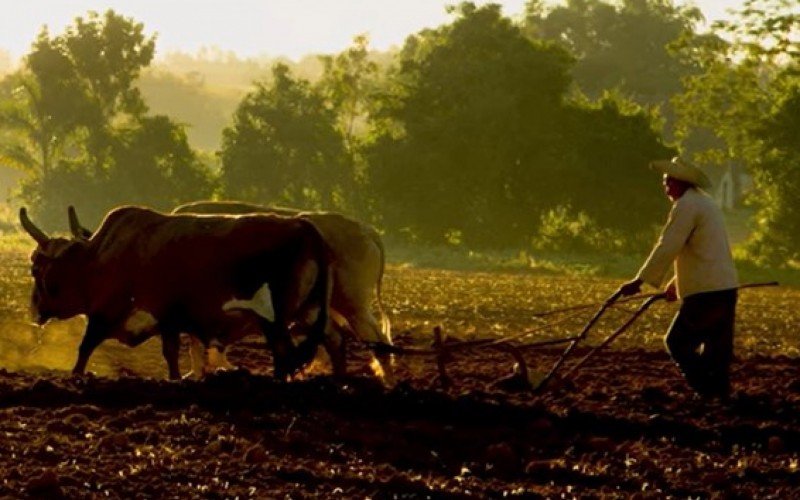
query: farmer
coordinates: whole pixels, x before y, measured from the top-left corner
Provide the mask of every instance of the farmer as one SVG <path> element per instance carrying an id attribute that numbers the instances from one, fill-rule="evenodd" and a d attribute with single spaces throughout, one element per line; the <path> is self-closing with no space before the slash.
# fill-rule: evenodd
<path id="1" fill-rule="evenodd" d="M 667 221 L 656 244 L 635 279 L 623 284 L 618 291 L 622 295 L 638 294 L 644 282 L 659 289 L 674 261 L 674 276 L 663 289 L 669 301 L 682 300 L 682 304 L 671 325 L 665 339 L 667 349 L 688 383 L 703 398 L 726 398 L 730 393 L 729 368 L 733 354 L 733 339 L 738 280 L 721 210 L 702 188 L 710 188 L 711 182 L 702 171 L 679 157 L 670 160 L 651 162 L 650 168 L 663 174 L 664 192 L 673 204 Z"/>

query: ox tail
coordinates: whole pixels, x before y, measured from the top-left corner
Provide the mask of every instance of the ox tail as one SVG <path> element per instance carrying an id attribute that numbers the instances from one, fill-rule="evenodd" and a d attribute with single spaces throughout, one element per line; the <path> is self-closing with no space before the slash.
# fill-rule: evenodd
<path id="1" fill-rule="evenodd" d="M 318 260 L 318 275 L 314 290 L 312 297 L 319 302 L 320 307 L 318 315 L 312 329 L 312 337 L 316 343 L 322 343 L 325 339 L 326 331 L 330 318 L 330 306 L 333 290 L 333 268 L 330 263 L 330 259 L 328 255 L 327 249 L 323 249 L 324 257 Z"/>
<path id="2" fill-rule="evenodd" d="M 391 321 L 383 306 L 381 290 L 382 288 L 382 281 L 385 270 L 385 248 L 381 238 L 377 232 L 373 232 L 373 238 L 380 251 L 380 266 L 377 281 L 375 286 L 376 294 L 377 306 L 380 317 L 381 329 L 382 338 L 391 345 L 392 343 Z"/>
<path id="3" fill-rule="evenodd" d="M 330 304 L 333 291 L 333 274 L 332 261 L 327 246 L 322 239 L 314 225 L 307 223 L 317 235 L 315 249 L 311 254 L 317 266 L 317 275 L 313 286 L 306 299 L 307 304 L 317 303 L 319 307 L 319 312 L 309 331 L 306 340 L 296 347 L 299 366 L 304 366 L 311 362 L 316 355 L 317 347 L 326 341 L 326 334 L 330 317 Z"/>
<path id="4" fill-rule="evenodd" d="M 317 274 L 313 285 L 306 298 L 306 307 L 312 307 L 316 303 L 319 307 L 319 312 L 311 327 L 307 337 L 309 349 L 325 342 L 328 325 L 330 318 L 330 305 L 333 292 L 333 268 L 331 264 L 333 260 L 327 246 L 315 226 L 309 222 L 304 221 L 313 232 L 316 237 L 313 251 L 310 256 L 317 268 Z"/>

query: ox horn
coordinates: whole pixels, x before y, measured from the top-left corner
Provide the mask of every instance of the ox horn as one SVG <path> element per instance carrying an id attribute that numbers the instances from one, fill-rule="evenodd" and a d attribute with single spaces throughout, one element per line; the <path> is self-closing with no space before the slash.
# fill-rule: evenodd
<path id="1" fill-rule="evenodd" d="M 74 206 L 70 205 L 68 208 L 68 213 L 69 225 L 71 232 L 76 239 L 83 240 L 87 240 L 92 236 L 92 232 L 82 226 L 80 223 Z"/>
<path id="2" fill-rule="evenodd" d="M 30 220 L 27 214 L 27 211 L 25 207 L 21 207 L 19 213 L 20 223 L 25 230 L 39 245 L 43 245 L 49 242 L 50 238 Z"/>

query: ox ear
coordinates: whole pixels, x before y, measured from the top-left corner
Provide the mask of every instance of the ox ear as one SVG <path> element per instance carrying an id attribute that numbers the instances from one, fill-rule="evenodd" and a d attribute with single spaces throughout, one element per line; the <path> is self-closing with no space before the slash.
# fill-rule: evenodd
<path id="1" fill-rule="evenodd" d="M 30 220 L 27 214 L 27 211 L 25 207 L 21 207 L 19 214 L 20 222 L 23 228 L 38 244 L 43 246 L 49 242 L 50 238 Z"/>
<path id="2" fill-rule="evenodd" d="M 68 214 L 69 224 L 71 232 L 76 239 L 81 240 L 87 240 L 92 237 L 92 232 L 82 226 L 79 221 L 77 215 L 76 211 L 74 207 L 70 205 L 68 208 Z"/>

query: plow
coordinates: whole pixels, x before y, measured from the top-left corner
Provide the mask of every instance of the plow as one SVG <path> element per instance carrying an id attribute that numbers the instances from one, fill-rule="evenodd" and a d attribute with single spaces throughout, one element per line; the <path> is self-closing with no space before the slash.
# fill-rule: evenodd
<path id="1" fill-rule="evenodd" d="M 533 314 L 533 317 L 545 317 L 571 314 L 543 324 L 516 335 L 498 338 L 496 337 L 449 341 L 439 325 L 433 328 L 433 340 L 430 348 L 403 347 L 378 343 L 367 343 L 367 347 L 376 353 L 388 353 L 403 357 L 423 356 L 435 358 L 439 383 L 443 389 L 453 386 L 454 382 L 447 372 L 447 365 L 454 360 L 454 354 L 483 350 L 494 350 L 506 353 L 514 360 L 512 374 L 497 382 L 507 389 L 518 391 L 528 391 L 534 394 L 541 393 L 556 380 L 565 380 L 573 376 L 595 356 L 627 331 L 653 304 L 667 298 L 664 292 L 637 295 L 623 298 L 618 290 L 600 304 L 592 303 L 566 307 Z M 576 347 L 588 340 L 590 331 L 609 310 L 623 303 L 641 301 L 622 324 L 579 359 L 568 363 Z M 578 334 L 531 342 L 524 342 L 532 333 L 554 327 L 565 320 L 593 308 L 597 308 Z M 567 344 L 566 347 L 546 375 L 535 374 L 530 370 L 525 354 L 542 348 Z M 742 284 L 736 290 L 778 286 L 778 281 Z"/>

